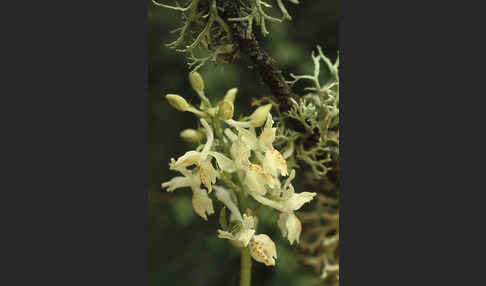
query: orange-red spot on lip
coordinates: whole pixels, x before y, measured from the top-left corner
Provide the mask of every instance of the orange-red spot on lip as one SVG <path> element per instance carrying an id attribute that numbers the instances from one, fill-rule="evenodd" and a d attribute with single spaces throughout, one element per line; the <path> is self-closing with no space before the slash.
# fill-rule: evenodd
<path id="1" fill-rule="evenodd" d="M 207 181 L 205 178 L 204 174 L 201 171 L 200 173 L 200 178 L 203 185 L 206 186 L 207 189 L 210 190 L 211 190 L 211 186 Z"/>
<path id="2" fill-rule="evenodd" d="M 275 156 L 281 165 L 285 167 L 286 170 L 287 166 L 287 165 L 285 160 L 281 154 L 278 150 L 274 149 L 275 150 L 272 150 L 273 155 Z"/>
<path id="3" fill-rule="evenodd" d="M 254 171 L 258 174 L 258 175 L 263 176 L 267 178 L 271 178 L 271 174 L 262 169 L 263 168 L 258 165 L 250 163 L 249 168 L 249 170 Z"/>

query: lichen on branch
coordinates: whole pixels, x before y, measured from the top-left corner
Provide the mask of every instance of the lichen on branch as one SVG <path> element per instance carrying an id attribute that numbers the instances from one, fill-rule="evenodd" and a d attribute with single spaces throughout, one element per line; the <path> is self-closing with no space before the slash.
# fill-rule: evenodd
<path id="1" fill-rule="evenodd" d="M 166 45 L 178 51 L 188 53 L 190 69 L 196 70 L 209 61 L 220 63 L 229 63 L 238 58 L 241 52 L 247 56 L 260 75 L 264 83 L 269 87 L 270 91 L 280 105 L 280 110 L 287 111 L 290 106 L 288 100 L 294 96 L 277 63 L 258 42 L 253 31 L 253 25 L 260 26 L 263 35 L 269 34 L 265 21 L 280 22 L 284 19 L 291 19 L 282 1 L 276 0 L 277 5 L 282 12 L 283 18 L 279 19 L 268 15 L 264 9 L 272 6 L 261 0 L 238 1 L 226 0 L 191 0 L 184 7 L 167 5 L 152 0 L 155 5 L 182 12 L 184 25 L 179 29 L 179 38 Z M 196 50 L 202 50 L 208 54 L 205 58 L 196 56 Z M 299 3 L 295 0 L 290 0 L 294 5 Z"/>

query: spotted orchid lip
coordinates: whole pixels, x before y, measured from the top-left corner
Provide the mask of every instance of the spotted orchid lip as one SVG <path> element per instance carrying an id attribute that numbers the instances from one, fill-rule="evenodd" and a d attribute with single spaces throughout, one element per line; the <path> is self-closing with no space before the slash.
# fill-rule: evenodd
<path id="1" fill-rule="evenodd" d="M 267 266 L 275 266 L 276 251 L 275 244 L 268 236 L 263 234 L 259 234 L 252 237 L 249 244 L 250 254 L 256 261 L 264 263 Z"/>

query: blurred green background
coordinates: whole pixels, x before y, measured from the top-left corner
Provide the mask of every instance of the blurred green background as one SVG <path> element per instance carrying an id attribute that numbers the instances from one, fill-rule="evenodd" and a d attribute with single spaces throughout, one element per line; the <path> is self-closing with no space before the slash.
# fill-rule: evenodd
<path id="1" fill-rule="evenodd" d="M 239 285 L 239 252 L 226 241 L 217 238 L 216 232 L 218 228 L 217 215 L 209 216 L 207 223 L 193 212 L 191 202 L 192 193 L 190 189 L 178 189 L 173 194 L 161 190 L 160 184 L 178 174 L 167 169 L 171 157 L 177 158 L 193 147 L 179 138 L 179 132 L 184 129 L 197 127 L 197 122 L 191 113 L 175 111 L 165 100 L 165 94 L 170 93 L 180 94 L 193 104 L 198 103 L 197 96 L 189 86 L 187 61 L 184 55 L 163 46 L 178 36 L 169 32 L 181 26 L 180 12 L 154 6 L 149 0 L 148 8 L 149 52 L 148 64 L 149 110 L 149 188 L 148 192 L 149 228 L 149 285 L 191 285 L 195 286 L 212 285 Z M 291 72 L 295 74 L 310 74 L 314 70 L 310 54 L 316 45 L 321 45 L 325 53 L 335 60 L 338 48 L 338 27 L 339 5 L 338 0 L 301 0 L 299 5 L 284 1 L 293 20 L 269 25 L 270 33 L 261 43 L 278 62 L 286 77 Z M 268 95 L 269 91 L 256 74 L 247 68 L 250 64 L 243 55 L 239 60 L 229 65 L 217 66 L 211 63 L 204 66 L 199 70 L 205 81 L 206 93 L 210 99 L 222 98 L 228 89 L 237 86 L 239 90 L 236 100 L 236 115 L 250 113 L 250 99 Z M 317 274 L 306 266 L 298 265 L 293 253 L 296 246 L 290 246 L 272 221 L 276 221 L 276 212 L 263 212 L 257 232 L 269 234 L 276 243 L 278 255 L 276 267 L 267 267 L 259 263 L 253 263 L 252 285 L 310 285 Z M 214 199 L 215 213 L 219 214 L 221 204 Z M 272 15 L 280 16 L 278 9 L 273 11 Z M 172 0 L 164 0 L 165 4 L 174 4 Z"/>

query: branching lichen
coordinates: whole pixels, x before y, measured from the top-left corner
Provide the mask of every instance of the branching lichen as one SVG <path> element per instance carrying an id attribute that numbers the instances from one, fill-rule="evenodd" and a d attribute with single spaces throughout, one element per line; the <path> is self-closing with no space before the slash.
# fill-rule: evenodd
<path id="1" fill-rule="evenodd" d="M 304 264 L 312 266 L 316 272 L 320 274 L 317 282 L 324 285 L 339 286 L 339 178 L 336 171 L 333 174 L 329 173 L 324 179 L 318 180 L 312 173 L 308 173 L 307 179 L 305 184 L 307 188 L 311 188 L 319 192 L 311 208 L 304 212 L 299 212 L 298 216 L 302 221 L 304 228 L 301 242 L 298 249 L 297 256 L 298 260 Z"/>
<path id="2" fill-rule="evenodd" d="M 279 137 L 279 145 L 288 145 L 292 144 L 295 148 L 294 156 L 296 160 L 302 162 L 311 168 L 315 176 L 322 179 L 332 168 L 331 161 L 339 159 L 339 78 L 338 71 L 339 63 L 338 58 L 334 64 L 324 54 L 321 47 L 317 46 L 317 54 L 313 51 L 311 55 L 314 63 L 314 73 L 311 75 L 301 75 L 297 76 L 291 73 L 293 80 L 287 82 L 292 86 L 298 81 L 305 80 L 311 84 L 303 90 L 310 92 L 297 100 L 290 98 L 291 107 L 288 112 L 281 113 L 276 119 L 285 130 L 284 136 Z M 324 62 L 326 74 L 321 70 L 321 61 Z M 293 129 L 284 127 L 290 124 L 297 127 Z"/>
<path id="3" fill-rule="evenodd" d="M 227 20 L 232 21 L 240 21 L 248 23 L 247 38 L 251 38 L 253 23 L 260 26 L 262 35 L 265 36 L 269 33 L 265 21 L 282 22 L 282 20 L 268 15 L 265 11 L 263 7 L 269 8 L 273 6 L 261 0 L 249 0 L 247 5 L 243 4 L 243 8 L 241 13 L 243 17 L 231 18 Z M 283 19 L 291 19 L 291 18 L 281 0 L 276 0 L 279 7 L 283 15 Z"/>
<path id="4" fill-rule="evenodd" d="M 232 37 L 228 24 L 220 17 L 216 0 L 191 0 L 183 7 L 178 5 L 174 6 L 165 4 L 152 0 L 155 5 L 161 7 L 174 10 L 182 13 L 183 25 L 172 32 L 179 32 L 178 39 L 165 45 L 179 52 L 187 53 L 190 61 L 189 66 L 194 70 L 196 70 L 209 60 L 217 62 L 221 62 L 221 55 L 234 53 Z M 199 58 L 195 56 L 196 49 L 210 54 L 208 57 Z"/>
<path id="5" fill-rule="evenodd" d="M 184 6 L 180 6 L 177 2 L 174 6 L 151 0 L 156 6 L 177 11 L 182 13 L 183 25 L 172 32 L 179 32 L 177 39 L 165 45 L 179 52 L 188 53 L 190 61 L 189 66 L 194 70 L 196 70 L 209 60 L 219 63 L 230 63 L 234 59 L 238 57 L 238 51 L 232 40 L 232 32 L 228 24 L 220 15 L 220 11 L 224 11 L 223 7 L 218 7 L 219 0 L 190 0 Z M 281 22 L 285 19 L 292 20 L 282 0 L 275 0 L 282 14 L 282 19 L 276 18 L 269 15 L 264 8 L 269 8 L 273 6 L 261 0 L 245 0 L 239 2 L 237 17 L 228 18 L 227 22 L 247 22 L 245 35 L 248 39 L 252 38 L 253 28 L 253 24 L 260 26 L 261 32 L 265 37 L 269 32 L 266 25 L 266 21 Z M 193 53 L 198 49 L 203 51 L 209 53 L 209 57 L 197 58 Z M 289 0 L 291 3 L 298 4 L 298 0 Z"/>

